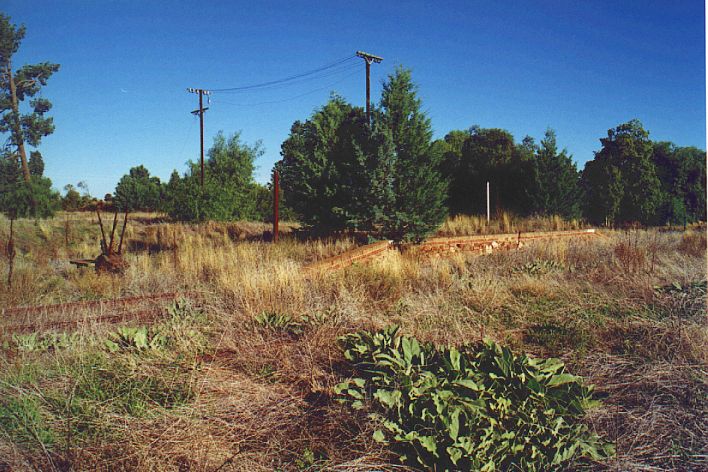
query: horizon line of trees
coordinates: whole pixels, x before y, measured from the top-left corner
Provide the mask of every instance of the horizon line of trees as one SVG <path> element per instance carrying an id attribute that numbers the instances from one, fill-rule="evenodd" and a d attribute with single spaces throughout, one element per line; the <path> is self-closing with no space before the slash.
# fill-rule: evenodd
<path id="1" fill-rule="evenodd" d="M 379 102 L 373 105 L 370 120 L 362 108 L 335 94 L 305 120 L 296 120 L 281 147 L 281 159 L 274 167 L 282 177 L 281 217 L 298 220 L 319 233 L 360 230 L 397 240 L 418 240 L 435 230 L 447 215 L 484 213 L 486 182 L 491 184 L 491 203 L 496 212 L 510 212 L 520 215 L 560 215 L 568 219 L 583 218 L 594 224 L 617 225 L 636 222 L 646 225 L 678 224 L 706 219 L 706 151 L 653 140 L 636 118 L 608 130 L 593 158 L 580 171 L 565 148 L 559 150 L 555 131 L 549 128 L 538 144 L 528 135 L 519 142 L 505 129 L 476 127 L 451 131 L 442 139 L 434 140 L 431 121 L 425 112 L 410 70 L 400 67 L 385 80 Z M 51 216 L 60 208 L 67 210 L 94 208 L 99 201 L 91 196 L 84 182 L 77 184 L 84 194 L 67 184 L 63 198 L 52 186 L 51 180 L 44 176 L 44 160 L 38 148 L 42 138 L 54 132 L 50 101 L 41 95 L 41 89 L 60 66 L 47 62 L 13 68 L 12 60 L 25 34 L 25 27 L 13 25 L 8 16 L 0 13 L 0 133 L 9 136 L 0 150 L 0 211 L 10 218 Z M 181 221 L 271 219 L 272 187 L 256 183 L 253 176 L 255 161 L 264 153 L 260 141 L 251 146 L 241 141 L 239 132 L 227 137 L 220 131 L 207 155 L 203 188 L 198 164 L 190 160 L 182 176 L 175 169 L 168 182 L 161 182 L 142 165 L 134 167 L 119 181 L 114 194 L 103 198 L 118 210 L 160 210 Z"/>
<path id="2" fill-rule="evenodd" d="M 421 109 L 422 105 L 409 71 L 400 67 L 384 84 L 380 102 L 373 106 L 371 123 L 367 123 L 365 111 L 335 94 L 306 120 L 295 122 L 281 148 L 282 159 L 273 166 L 282 176 L 281 206 L 288 218 L 296 218 L 320 234 L 346 230 L 363 230 L 395 239 L 420 239 L 435 229 L 447 215 L 482 214 L 486 211 L 486 182 L 491 184 L 491 205 L 494 213 L 509 212 L 520 216 L 559 215 L 567 219 L 583 218 L 592 223 L 612 226 L 633 223 L 648 225 L 678 224 L 706 220 L 705 152 L 695 147 L 681 147 L 666 141 L 653 142 L 639 120 L 634 119 L 608 130 L 593 158 L 580 171 L 567 150 L 559 148 L 555 131 L 549 128 L 538 144 L 530 135 L 517 142 L 512 134 L 504 129 L 473 126 L 466 130 L 452 130 L 442 139 L 433 140 L 430 120 Z M 238 133 L 227 139 L 219 132 L 207 156 L 205 190 L 200 190 L 198 165 L 190 161 L 183 176 L 174 171 L 168 183 L 162 183 L 142 166 L 132 169 L 117 185 L 113 201 L 121 208 L 164 211 L 177 220 L 191 221 L 241 219 L 271 219 L 272 193 L 270 185 L 262 186 L 253 180 L 254 161 L 264 153 L 260 141 L 251 147 L 241 142 Z"/>

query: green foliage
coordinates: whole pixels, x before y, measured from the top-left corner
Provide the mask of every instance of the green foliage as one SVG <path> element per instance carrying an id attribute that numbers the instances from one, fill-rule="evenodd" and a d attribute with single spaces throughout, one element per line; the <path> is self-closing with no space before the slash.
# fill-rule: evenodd
<path id="1" fill-rule="evenodd" d="M 29 183 L 23 182 L 21 168 L 16 155 L 7 152 L 4 156 L 0 156 L 0 211 L 12 219 L 32 217 L 39 218 L 47 218 L 52 216 L 61 206 L 59 194 L 52 189 L 51 180 L 40 175 L 31 175 Z"/>
<path id="2" fill-rule="evenodd" d="M 26 395 L 22 396 L 3 396 L 0 400 L 0 431 L 12 438 L 14 442 L 29 448 L 43 448 L 52 445 L 55 441 L 55 434 L 47 423 L 45 414 L 42 410 L 38 399 L 33 396 Z"/>
<path id="3" fill-rule="evenodd" d="M 164 335 L 153 330 L 149 330 L 145 327 L 119 327 L 117 331 L 110 334 L 110 339 L 105 340 L 105 345 L 110 352 L 117 352 L 124 349 L 143 350 L 155 350 L 162 349 L 166 343 L 166 339 Z"/>
<path id="4" fill-rule="evenodd" d="M 445 348 L 419 343 L 415 338 L 399 335 L 397 326 L 373 333 L 363 332 L 340 337 L 345 358 L 353 364 L 357 377 L 338 385 L 335 392 L 355 409 L 368 409 L 382 427 L 374 433 L 374 439 L 389 445 L 404 464 L 436 470 L 518 470 L 541 471 L 556 469 L 585 458 L 600 460 L 612 454 L 612 447 L 590 432 L 581 421 L 587 409 L 596 404 L 591 397 L 592 387 L 584 386 L 581 378 L 567 373 L 563 364 L 557 359 L 540 360 L 518 355 L 489 341 L 475 347 Z"/>
<path id="5" fill-rule="evenodd" d="M 70 347 L 75 344 L 79 337 L 79 333 L 42 333 L 35 332 L 27 334 L 13 334 L 12 338 L 14 346 L 18 351 L 31 352 L 41 352 L 49 350 L 65 349 Z"/>
<path id="6" fill-rule="evenodd" d="M 536 260 L 513 268 L 512 273 L 521 273 L 531 275 L 542 275 L 551 272 L 562 271 L 564 268 L 562 264 L 554 260 Z"/>
<path id="7" fill-rule="evenodd" d="M 0 13 L 0 68 L 3 72 L 4 80 L 0 81 L 0 133 L 8 134 L 7 147 L 2 158 L 4 162 L 0 168 L 0 210 L 11 218 L 31 216 L 41 218 L 51 216 L 57 208 L 57 194 L 51 190 L 51 181 L 41 176 L 44 166 L 40 154 L 35 150 L 30 156 L 31 167 L 26 156 L 25 144 L 34 147 L 39 146 L 41 139 L 54 131 L 53 119 L 44 115 L 51 109 L 51 103 L 44 97 L 36 98 L 51 75 L 59 69 L 59 65 L 46 62 L 33 65 L 25 65 L 14 71 L 12 65 L 13 56 L 18 50 L 25 33 L 25 27 L 13 25 L 7 15 Z M 24 114 L 20 108 L 24 101 L 28 101 L 29 109 Z M 20 172 L 16 172 L 15 166 L 19 161 Z M 10 152 L 10 148 L 16 148 L 17 152 Z"/>
<path id="8" fill-rule="evenodd" d="M 267 312 L 263 312 L 255 318 L 256 323 L 261 327 L 276 332 L 282 332 L 294 335 L 301 335 L 307 327 L 319 325 L 325 321 L 325 316 L 321 314 L 317 314 L 310 316 L 302 316 L 299 320 L 290 315 L 285 313 Z"/>
<path id="9" fill-rule="evenodd" d="M 386 236 L 396 240 L 420 240 L 437 229 L 447 215 L 445 204 L 448 188 L 447 182 L 439 172 L 442 155 L 432 141 L 433 132 L 431 122 L 422 109 L 422 103 L 417 94 L 417 87 L 412 81 L 410 70 L 399 67 L 383 85 L 381 104 L 381 119 L 390 131 L 395 149 L 395 161 L 392 192 L 395 199 L 393 212 L 389 214 L 390 220 L 386 222 Z"/>
<path id="10" fill-rule="evenodd" d="M 30 174 L 34 176 L 43 176 L 45 166 L 42 155 L 39 151 L 35 150 L 30 153 L 29 164 L 28 162 Z"/>
<path id="11" fill-rule="evenodd" d="M 295 121 L 281 151 L 283 159 L 275 166 L 281 176 L 284 192 L 293 208 L 315 232 L 322 233 L 352 229 L 364 230 L 393 239 L 418 239 L 437 228 L 447 213 L 443 205 L 447 185 L 438 172 L 441 154 L 431 142 L 432 132 L 430 121 L 420 109 L 421 104 L 409 72 L 400 68 L 385 82 L 380 110 L 374 110 L 371 124 L 367 123 L 363 109 L 352 106 L 336 95 L 305 122 Z"/>
<path id="12" fill-rule="evenodd" d="M 194 392 L 184 370 L 175 365 L 168 365 L 156 372 L 143 368 L 129 357 L 110 358 L 104 355 L 96 355 L 88 357 L 72 368 L 71 376 L 76 382 L 72 400 L 73 416 L 81 429 L 88 430 L 92 429 L 96 423 L 96 416 L 103 414 L 127 414 L 133 416 L 142 416 L 155 413 L 154 407 L 171 408 L 184 404 L 194 398 Z M 60 412 L 66 408 L 66 399 L 59 395 L 53 402 L 53 410 Z"/>
<path id="13" fill-rule="evenodd" d="M 113 200 L 118 208 L 123 211 L 134 211 L 138 210 L 151 211 L 158 211 L 161 207 L 162 188 L 159 177 L 151 177 L 149 171 L 141 165 L 130 169 L 129 174 L 124 175 L 117 184 Z"/>
<path id="14" fill-rule="evenodd" d="M 602 149 L 596 153 L 594 159 L 587 163 L 582 178 L 586 196 L 586 215 L 593 223 L 602 223 L 606 222 L 617 223 L 638 221 L 643 224 L 652 224 L 656 222 L 662 198 L 660 184 L 652 158 L 652 146 L 648 133 L 638 120 L 632 120 L 608 131 L 607 137 L 601 139 Z"/>
<path id="15" fill-rule="evenodd" d="M 209 150 L 205 165 L 204 187 L 201 186 L 201 171 L 199 163 L 188 162 L 189 171 L 182 177 L 174 171 L 165 189 L 165 210 L 171 217 L 184 221 L 199 221 L 214 220 L 225 221 L 257 218 L 255 193 L 257 184 L 253 181 L 254 161 L 264 153 L 260 141 L 251 147 L 240 142 L 240 133 L 236 133 L 227 139 L 221 132 L 215 137 L 213 146 Z"/>
<path id="16" fill-rule="evenodd" d="M 456 140 L 456 150 L 445 154 L 446 161 L 442 166 L 450 183 L 450 187 L 448 203 L 451 213 L 482 214 L 486 212 L 486 183 L 490 182 L 490 205 L 493 211 L 508 211 L 520 214 L 529 214 L 533 209 L 533 191 L 535 183 L 534 178 L 534 154 L 536 150 L 533 140 L 527 137 L 520 145 L 515 144 L 514 138 L 508 131 L 501 129 L 485 129 L 474 126 L 468 131 L 462 145 L 458 144 L 462 137 L 459 131 L 454 137 L 450 136 L 445 140 Z"/>
<path id="17" fill-rule="evenodd" d="M 580 175 L 574 162 L 565 149 L 558 153 L 555 132 L 549 128 L 546 132 L 534 160 L 534 172 L 535 182 L 533 190 L 534 209 L 536 213 L 547 215 L 560 215 L 567 219 L 579 218 L 580 214 L 580 207 L 582 194 L 580 184 Z"/>
<path id="18" fill-rule="evenodd" d="M 655 142 L 653 146 L 652 160 L 655 166 L 657 175 L 661 183 L 663 202 L 659 211 L 658 222 L 662 223 L 677 224 L 688 223 L 706 219 L 706 191 L 705 187 L 706 173 L 706 152 L 693 147 L 679 147 L 669 142 Z"/>
<path id="19" fill-rule="evenodd" d="M 275 165 L 281 177 L 281 187 L 286 198 L 291 198 L 293 209 L 302 216 L 302 221 L 318 233 L 323 234 L 348 228 L 348 220 L 354 213 L 349 207 L 351 198 L 356 206 L 358 194 L 345 194 L 345 186 L 343 170 L 352 159 L 351 155 L 353 135 L 360 136 L 364 134 L 365 130 L 360 129 L 362 111 L 345 102 L 343 98 L 333 95 L 325 106 L 315 111 L 306 122 L 297 121 L 292 125 L 289 137 L 283 143 L 281 149 L 282 160 Z M 354 185 L 352 180 L 348 188 Z M 348 151 L 344 156 L 342 150 Z"/>

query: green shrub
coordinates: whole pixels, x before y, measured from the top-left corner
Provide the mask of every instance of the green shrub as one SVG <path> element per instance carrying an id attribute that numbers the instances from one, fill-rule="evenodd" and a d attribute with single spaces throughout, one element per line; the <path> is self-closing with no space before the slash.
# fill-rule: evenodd
<path id="1" fill-rule="evenodd" d="M 522 355 L 518 356 L 490 341 L 474 347 L 444 348 L 419 343 L 414 337 L 399 336 L 397 326 L 373 333 L 363 332 L 339 338 L 345 357 L 353 364 L 357 377 L 338 385 L 335 390 L 341 399 L 357 409 L 368 409 L 382 427 L 374 433 L 374 439 L 390 445 L 404 464 L 438 470 L 510 470 L 543 471 L 559 468 L 584 457 L 599 460 L 612 454 L 612 447 L 590 432 L 581 420 L 587 408 L 595 403 L 591 399 L 591 387 L 583 385 L 581 378 L 565 372 L 564 364 L 555 359 L 539 360 Z"/>

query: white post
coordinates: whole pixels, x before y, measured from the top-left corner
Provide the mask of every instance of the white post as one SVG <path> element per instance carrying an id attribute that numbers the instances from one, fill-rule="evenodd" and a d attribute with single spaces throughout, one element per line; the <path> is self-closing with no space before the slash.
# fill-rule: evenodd
<path id="1" fill-rule="evenodd" d="M 486 184 L 486 199 L 487 219 L 487 223 L 491 222 L 490 221 L 490 185 L 488 181 Z"/>

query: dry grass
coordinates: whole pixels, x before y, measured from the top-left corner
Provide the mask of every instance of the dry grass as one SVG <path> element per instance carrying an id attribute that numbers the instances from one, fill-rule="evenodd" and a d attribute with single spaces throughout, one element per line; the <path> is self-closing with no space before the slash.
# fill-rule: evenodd
<path id="1" fill-rule="evenodd" d="M 153 328 L 169 334 L 169 347 L 152 351 L 127 350 L 108 356 L 103 343 L 116 326 L 86 323 L 68 345 L 22 350 L 9 334 L 0 341 L 0 408 L 15 419 L 0 418 L 0 469 L 161 470 L 402 470 L 390 464 L 386 451 L 371 440 L 372 424 L 333 401 L 331 388 L 342 379 L 343 363 L 336 338 L 353 330 L 399 324 L 405 332 L 436 343 L 461 344 L 487 336 L 531 354 L 560 356 L 597 386 L 606 404 L 587 419 L 590 425 L 618 446 L 619 456 L 609 464 L 594 464 L 596 470 L 703 470 L 706 466 L 708 336 L 705 313 L 705 234 L 646 231 L 606 232 L 595 238 L 537 241 L 520 250 L 480 257 L 464 253 L 426 259 L 391 251 L 377 260 L 335 272 L 305 275 L 302 265 L 353 248 L 351 240 L 299 242 L 288 238 L 275 245 L 248 239 L 261 227 L 242 224 L 187 226 L 157 221 L 145 215 L 130 228 L 129 271 L 121 278 L 97 275 L 55 263 L 68 252 L 62 247 L 62 218 L 49 222 L 20 222 L 22 247 L 16 288 L 0 293 L 0 303 L 26 304 L 192 289 L 205 293 L 199 306 L 165 315 Z M 68 249 L 71 253 L 90 252 L 96 241 L 89 221 L 82 229 Z M 477 232 L 476 222 L 456 219 L 442 229 L 456 235 Z M 538 227 L 539 222 L 500 222 L 498 230 Z M 150 391 L 149 401 L 126 407 L 125 398 L 138 398 Z M 159 392 L 183 391 L 179 402 Z M 111 394 L 113 385 L 126 386 L 119 397 Z M 77 387 L 90 380 L 96 388 L 84 391 Z M 0 329 L 16 320 L 3 319 Z M 100 382 L 109 373 L 113 382 Z"/>
<path id="2" fill-rule="evenodd" d="M 437 236 L 463 236 L 481 234 L 514 233 L 519 232 L 577 230 L 585 227 L 581 221 L 577 220 L 568 221 L 557 215 L 544 217 L 522 218 L 503 212 L 499 217 L 493 219 L 488 223 L 485 215 L 458 215 L 447 219 L 438 231 Z"/>

